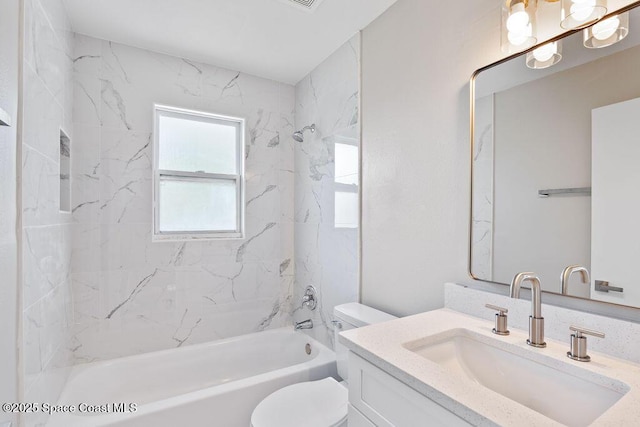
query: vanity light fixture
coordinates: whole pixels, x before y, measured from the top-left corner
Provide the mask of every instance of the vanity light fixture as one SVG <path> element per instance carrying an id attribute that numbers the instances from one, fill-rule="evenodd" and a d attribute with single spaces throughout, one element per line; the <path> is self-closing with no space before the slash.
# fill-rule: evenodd
<path id="1" fill-rule="evenodd" d="M 601 19 L 607 12 L 607 0 L 562 0 L 561 7 L 561 21 L 560 25 L 564 29 L 570 30 L 583 28 Z"/>
<path id="2" fill-rule="evenodd" d="M 559 41 L 548 43 L 541 46 L 526 54 L 526 64 L 528 68 L 535 69 L 542 69 L 550 67 L 556 64 L 562 60 L 562 41 Z"/>
<path id="3" fill-rule="evenodd" d="M 543 5 L 556 3 L 560 4 L 560 26 L 567 30 L 583 29 L 583 43 L 586 48 L 601 48 L 609 46 L 622 40 L 629 34 L 629 13 L 627 12 L 602 19 L 607 13 L 607 0 L 502 0 L 502 31 L 501 44 L 503 52 L 511 55 L 533 47 L 537 42 L 538 33 L 536 17 L 539 13 L 542 21 L 553 20 L 552 25 L 557 25 L 557 12 L 552 9 L 544 9 Z M 553 66 L 562 60 L 562 41 L 556 41 L 541 45 L 526 54 L 526 66 L 531 69 L 543 69 Z M 546 24 L 541 21 L 541 35 L 545 33 Z M 543 3 L 538 10 L 538 1 Z"/>
<path id="4" fill-rule="evenodd" d="M 507 0 L 503 3 L 502 14 L 502 48 L 505 53 L 514 53 L 534 46 L 537 42 L 535 27 L 535 12 L 536 0 Z"/>
<path id="5" fill-rule="evenodd" d="M 601 48 L 610 46 L 626 38 L 629 32 L 629 13 L 627 12 L 603 20 L 584 30 L 583 32 L 584 46 L 588 48 Z"/>

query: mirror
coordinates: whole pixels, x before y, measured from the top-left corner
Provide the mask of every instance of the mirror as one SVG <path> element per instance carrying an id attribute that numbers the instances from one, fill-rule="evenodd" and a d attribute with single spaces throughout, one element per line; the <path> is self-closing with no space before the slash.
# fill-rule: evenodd
<path id="1" fill-rule="evenodd" d="M 527 67 L 525 52 L 479 70 L 472 80 L 472 201 L 470 247 L 470 273 L 478 280 L 509 284 L 516 273 L 531 270 L 540 276 L 544 291 L 636 307 L 640 307 L 640 288 L 635 271 L 640 253 L 640 106 L 640 9 L 631 9 L 629 13 L 629 34 L 622 41 L 604 48 L 585 48 L 582 30 L 557 39 L 562 45 L 562 61 L 548 68 L 532 69 Z M 561 275 L 567 266 L 583 266 L 591 273 L 589 279 L 578 271 L 567 278 L 563 291 Z"/>

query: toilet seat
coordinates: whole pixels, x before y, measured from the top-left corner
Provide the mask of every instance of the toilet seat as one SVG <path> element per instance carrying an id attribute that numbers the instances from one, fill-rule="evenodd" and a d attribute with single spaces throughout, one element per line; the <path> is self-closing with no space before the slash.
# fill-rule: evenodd
<path id="1" fill-rule="evenodd" d="M 295 384 L 281 389 L 266 397 L 255 409 L 252 414 L 251 421 L 251 427 L 333 427 L 342 425 L 347 420 L 348 408 L 348 390 L 333 378 L 329 377 L 321 380 Z"/>

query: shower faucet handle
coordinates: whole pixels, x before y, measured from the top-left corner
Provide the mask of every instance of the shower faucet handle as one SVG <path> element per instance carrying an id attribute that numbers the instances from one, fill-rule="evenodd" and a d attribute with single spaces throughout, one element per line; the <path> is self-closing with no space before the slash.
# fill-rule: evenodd
<path id="1" fill-rule="evenodd" d="M 310 310 L 314 310 L 317 306 L 317 292 L 314 286 L 310 285 L 306 288 L 305 293 L 302 298 L 302 302 L 301 307 L 307 306 Z"/>
<path id="2" fill-rule="evenodd" d="M 490 304 L 485 304 L 485 307 L 493 310 L 499 312 L 495 314 L 495 327 L 491 330 L 495 334 L 505 336 L 510 334 L 507 325 L 507 317 L 508 309 Z"/>

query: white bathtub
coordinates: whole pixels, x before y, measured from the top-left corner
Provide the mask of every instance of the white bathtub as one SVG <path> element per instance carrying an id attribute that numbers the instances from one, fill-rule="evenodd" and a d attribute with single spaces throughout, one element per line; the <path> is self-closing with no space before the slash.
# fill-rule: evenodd
<path id="1" fill-rule="evenodd" d="M 77 410 L 72 414 L 54 413 L 46 425 L 53 427 L 97 426 L 158 427 L 166 426 L 249 427 L 252 410 L 265 397 L 276 390 L 294 383 L 336 376 L 335 353 L 306 335 L 283 328 L 188 347 L 145 354 L 113 360 L 82 365 L 74 367 L 58 404 L 71 405 Z M 114 413 L 113 403 L 137 404 L 136 412 Z M 97 405 L 96 411 L 107 410 L 111 413 L 78 413 L 88 409 L 86 405 Z M 311 353 L 307 355 L 306 344 L 311 345 Z"/>

